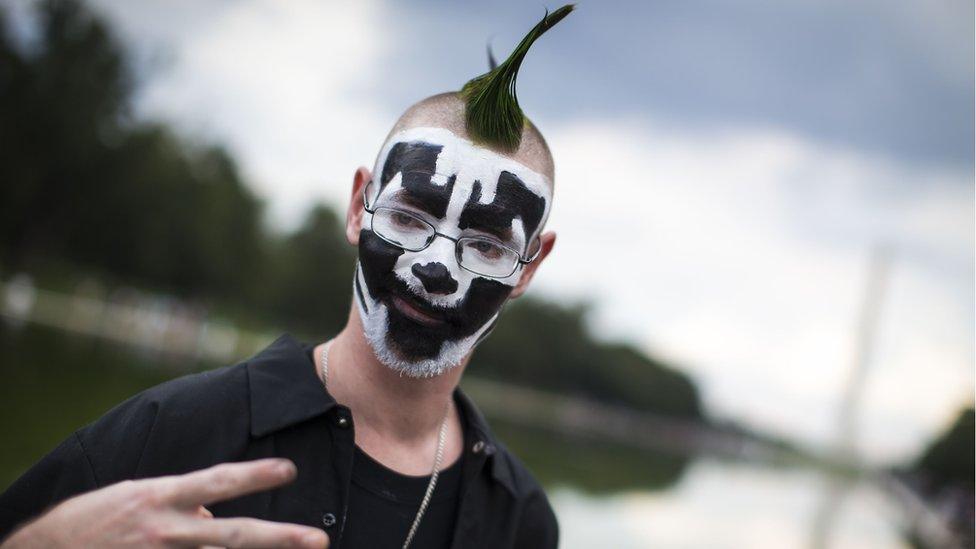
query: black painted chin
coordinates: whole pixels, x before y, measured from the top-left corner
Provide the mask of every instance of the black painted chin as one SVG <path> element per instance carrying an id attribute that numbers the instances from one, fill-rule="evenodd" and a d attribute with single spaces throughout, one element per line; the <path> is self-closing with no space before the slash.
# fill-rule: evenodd
<path id="1" fill-rule="evenodd" d="M 513 288 L 494 280 L 479 278 L 473 280 L 466 294 L 455 307 L 440 307 L 427 303 L 414 294 L 405 283 L 394 275 L 393 268 L 403 250 L 387 243 L 368 230 L 363 230 L 360 235 L 360 262 L 367 288 L 374 299 L 384 304 L 388 312 L 387 344 L 406 361 L 418 361 L 437 357 L 446 342 L 459 341 L 474 334 L 494 317 L 510 294 Z M 391 303 L 394 295 L 414 304 L 434 316 L 444 320 L 444 324 L 432 325 L 422 324 L 403 314 Z"/>
<path id="2" fill-rule="evenodd" d="M 386 337 L 388 346 L 398 352 L 403 359 L 410 361 L 416 361 L 433 358 L 439 355 L 445 342 L 457 339 L 456 335 L 457 329 L 456 325 L 446 324 L 439 326 L 429 326 L 421 324 L 401 313 L 390 301 L 389 297 L 383 301 L 387 309 L 388 329 Z"/>

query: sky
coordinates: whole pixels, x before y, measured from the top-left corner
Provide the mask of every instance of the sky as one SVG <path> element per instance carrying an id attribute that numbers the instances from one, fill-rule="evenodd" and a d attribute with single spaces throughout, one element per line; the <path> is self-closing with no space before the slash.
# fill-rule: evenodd
<path id="1" fill-rule="evenodd" d="M 858 421 L 858 446 L 867 459 L 880 463 L 908 459 L 974 398 L 974 5 L 960 0 L 631 1 L 579 2 L 576 11 L 537 43 L 526 59 L 518 83 L 519 103 L 548 139 L 556 161 L 556 194 L 549 227 L 558 234 L 556 249 L 539 271 L 530 293 L 563 302 L 592 303 L 592 327 L 601 338 L 627 341 L 674 364 L 697 381 L 709 411 L 823 449 L 837 438 L 837 409 L 854 360 L 859 313 L 864 300 L 872 251 L 883 245 L 890 257 Z M 434 93 L 453 90 L 486 69 L 486 44 L 502 58 L 548 7 L 538 2 L 442 2 L 218 0 L 93 0 L 131 47 L 140 79 L 136 110 L 141 118 L 170 122 L 189 138 L 225 144 L 237 158 L 251 187 L 269 203 L 269 222 L 281 231 L 296 228 L 311 205 L 323 200 L 344 208 L 357 166 L 371 167 L 388 129 L 408 104 Z"/>

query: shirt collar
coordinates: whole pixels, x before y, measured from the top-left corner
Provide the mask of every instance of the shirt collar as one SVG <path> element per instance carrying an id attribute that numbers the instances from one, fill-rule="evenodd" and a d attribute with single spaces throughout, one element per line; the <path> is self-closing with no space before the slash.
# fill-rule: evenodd
<path id="1" fill-rule="evenodd" d="M 473 440 L 476 445 L 480 444 L 481 450 L 491 462 L 491 469 L 493 478 L 505 486 L 513 496 L 517 494 L 514 485 L 513 475 L 508 461 L 499 455 L 498 442 L 491 431 L 485 418 L 469 397 L 458 387 L 454 391 L 455 401 L 462 409 L 465 415 L 470 432 L 470 437 L 465 440 Z M 465 448 L 465 451 L 472 451 L 472 448 Z"/>
<path id="2" fill-rule="evenodd" d="M 306 353 L 305 346 L 289 334 L 283 334 L 267 347 L 249 360 L 247 366 L 250 393 L 251 431 L 252 436 L 259 437 L 322 414 L 336 405 L 335 400 L 327 393 Z"/>
<path id="3" fill-rule="evenodd" d="M 283 334 L 267 347 L 249 360 L 246 366 L 250 393 L 251 436 L 260 437 L 325 413 L 338 404 L 326 390 L 316 372 L 314 365 L 310 364 L 305 345 L 289 334 Z M 462 409 L 471 432 L 469 440 L 482 443 L 478 446 L 491 462 L 491 471 L 494 478 L 515 494 L 513 477 L 508 461 L 498 456 L 498 445 L 483 415 L 459 386 L 454 392 L 455 401 Z"/>

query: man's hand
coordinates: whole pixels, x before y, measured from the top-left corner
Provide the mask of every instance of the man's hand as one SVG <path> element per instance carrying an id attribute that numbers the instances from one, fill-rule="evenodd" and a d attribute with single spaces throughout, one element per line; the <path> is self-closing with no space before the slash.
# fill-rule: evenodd
<path id="1" fill-rule="evenodd" d="M 317 528 L 245 518 L 214 519 L 204 505 L 280 486 L 294 479 L 296 472 L 294 464 L 284 459 L 263 459 L 249 462 L 222 464 L 183 475 L 122 482 L 68 499 L 17 531 L 2 545 L 2 549 L 15 549 L 41 547 L 77 547 L 122 548 L 134 547 L 173 548 L 208 546 L 236 548 L 280 547 L 325 548 L 328 544 L 327 534 Z"/>

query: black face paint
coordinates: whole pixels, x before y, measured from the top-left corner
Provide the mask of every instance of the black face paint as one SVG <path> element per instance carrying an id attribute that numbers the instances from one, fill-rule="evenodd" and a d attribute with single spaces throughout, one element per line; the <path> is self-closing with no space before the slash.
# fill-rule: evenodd
<path id="1" fill-rule="evenodd" d="M 420 280 L 426 291 L 432 294 L 450 295 L 457 291 L 458 283 L 451 275 L 446 266 L 440 263 L 435 262 L 425 264 L 415 263 L 411 268 L 411 272 Z"/>
<path id="2" fill-rule="evenodd" d="M 373 299 L 385 305 L 388 312 L 389 325 L 386 339 L 389 346 L 397 350 L 407 360 L 429 359 L 438 356 L 445 342 L 461 340 L 474 334 L 496 314 L 512 291 L 512 287 L 493 280 L 479 278 L 473 279 L 464 297 L 453 307 L 436 306 L 416 296 L 405 282 L 396 277 L 394 268 L 403 250 L 384 241 L 370 231 L 363 229 L 360 234 L 360 263 L 366 285 Z M 418 309 L 440 320 L 444 323 L 434 326 L 421 324 L 400 312 L 390 299 L 394 296 L 403 299 Z"/>
<path id="3" fill-rule="evenodd" d="M 431 179 L 435 172 L 437 158 L 442 150 L 442 146 L 419 142 L 413 143 L 398 143 L 390 150 L 383 168 L 380 184 L 380 193 L 397 173 L 401 173 L 401 186 L 409 192 L 410 201 L 440 220 L 444 217 L 452 194 L 456 176 L 452 175 L 443 186 L 431 183 Z"/>
<path id="4" fill-rule="evenodd" d="M 530 238 L 538 228 L 545 211 L 546 202 L 544 198 L 530 191 L 520 179 L 512 173 L 504 171 L 499 176 L 494 201 L 487 204 L 481 204 L 481 182 L 475 181 L 472 185 L 472 192 L 460 216 L 459 225 L 460 229 L 473 228 L 483 230 L 497 234 L 510 230 L 514 218 L 519 217 L 522 221 L 525 231 L 525 237 Z"/>

